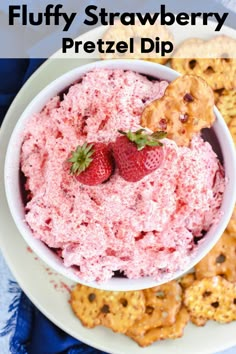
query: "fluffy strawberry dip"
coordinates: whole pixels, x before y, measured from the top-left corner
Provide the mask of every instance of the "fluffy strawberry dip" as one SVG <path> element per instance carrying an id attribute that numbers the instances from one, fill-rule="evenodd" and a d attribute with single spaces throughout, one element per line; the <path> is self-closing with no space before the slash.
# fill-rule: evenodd
<path id="1" fill-rule="evenodd" d="M 118 270 L 129 278 L 139 278 L 145 276 L 150 276 L 157 280 L 170 277 L 174 272 L 185 268 L 198 246 L 196 240 L 200 240 L 213 224 L 217 223 L 221 217 L 220 210 L 225 184 L 223 169 L 210 144 L 197 135 L 193 139 L 189 147 L 178 147 L 175 142 L 168 139 L 163 139 L 164 160 L 160 168 L 135 183 L 127 182 L 121 177 L 116 169 L 108 181 L 96 186 L 85 186 L 69 173 L 70 166 L 68 159 L 77 146 L 86 142 L 113 142 L 119 134 L 117 130 L 136 130 L 140 128 L 140 116 L 146 104 L 163 95 L 168 83 L 164 81 L 152 80 L 140 74 L 130 71 L 99 69 L 87 73 L 65 93 L 50 100 L 41 112 L 34 115 L 26 127 L 21 153 L 21 169 L 26 178 L 25 189 L 30 197 L 26 205 L 26 220 L 36 238 L 44 242 L 48 247 L 58 250 L 66 267 L 73 267 L 78 276 L 85 281 L 108 281 Z"/>

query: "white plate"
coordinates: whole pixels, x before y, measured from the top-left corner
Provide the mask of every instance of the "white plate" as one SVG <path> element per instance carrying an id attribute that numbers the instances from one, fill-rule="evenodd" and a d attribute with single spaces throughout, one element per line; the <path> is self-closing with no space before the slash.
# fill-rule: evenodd
<path id="1" fill-rule="evenodd" d="M 5 152 L 10 135 L 19 116 L 29 102 L 42 88 L 59 75 L 77 66 L 87 63 L 87 59 L 62 59 L 58 60 L 61 54 L 57 53 L 38 69 L 21 90 L 8 111 L 1 129 L 0 142 L 0 224 L 0 245 L 4 256 L 12 272 L 19 284 L 30 299 L 48 318 L 65 331 L 76 338 L 94 347 L 105 351 L 109 353 L 120 354 L 128 353 L 137 354 L 206 354 L 214 353 L 236 345 L 236 322 L 225 325 L 209 322 L 205 327 L 199 328 L 190 324 L 186 327 L 184 336 L 180 339 L 158 342 L 147 348 L 143 349 L 124 335 L 116 334 L 110 330 L 100 327 L 91 330 L 84 328 L 72 312 L 69 303 L 69 293 L 66 288 L 72 286 L 73 283 L 53 272 L 28 249 L 23 239 L 17 230 L 10 215 L 5 196 L 3 181 L 3 171 Z M 210 30 L 216 27 L 212 22 L 208 27 L 198 26 L 198 36 L 202 38 L 208 38 Z M 102 35 L 103 28 L 98 28 L 83 35 L 83 40 L 95 39 Z M 175 36 L 179 41 L 189 37 L 196 36 L 196 32 L 192 33 L 189 29 L 188 33 L 182 31 Z M 225 27 L 223 33 L 236 37 L 236 31 Z"/>

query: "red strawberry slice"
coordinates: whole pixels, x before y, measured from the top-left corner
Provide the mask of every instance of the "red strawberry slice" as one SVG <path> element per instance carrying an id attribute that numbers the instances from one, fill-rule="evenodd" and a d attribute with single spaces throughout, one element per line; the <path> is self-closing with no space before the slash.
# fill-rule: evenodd
<path id="1" fill-rule="evenodd" d="M 68 161 L 72 163 L 70 170 L 71 173 L 76 176 L 77 180 L 82 183 L 91 186 L 97 185 L 104 182 L 109 179 L 113 171 L 113 159 L 111 149 L 106 144 L 102 143 L 85 143 L 81 146 L 77 147 L 76 151 L 72 152 L 72 157 Z"/>
<path id="2" fill-rule="evenodd" d="M 140 180 L 144 177 L 157 169 L 161 164 L 163 160 L 164 156 L 162 144 L 159 140 L 166 136 L 166 132 L 156 132 L 150 135 L 146 133 L 144 129 L 141 129 L 136 132 L 131 132 L 125 133 L 121 131 L 119 132 L 124 136 L 119 136 L 114 143 L 112 143 L 113 154 L 121 176 L 127 181 L 131 182 L 135 182 Z"/>

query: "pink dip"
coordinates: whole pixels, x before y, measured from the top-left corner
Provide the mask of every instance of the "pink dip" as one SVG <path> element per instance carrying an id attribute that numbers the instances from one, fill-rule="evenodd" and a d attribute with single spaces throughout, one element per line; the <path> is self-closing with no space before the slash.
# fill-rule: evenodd
<path id="1" fill-rule="evenodd" d="M 140 116 L 146 103 L 162 96 L 168 83 L 164 81 L 152 81 L 134 72 L 118 70 L 96 70 L 85 75 L 80 82 L 72 86 L 62 100 L 58 97 L 53 98 L 40 113 L 34 115 L 27 126 L 21 156 L 21 168 L 27 179 L 26 187 L 31 193 L 31 198 L 26 207 L 26 220 L 33 232 L 34 236 L 53 248 L 60 248 L 64 263 L 66 267 L 77 265 L 77 275 L 87 281 L 105 281 L 112 277 L 115 270 L 123 271 L 128 278 L 151 276 L 156 279 L 184 268 L 197 246 L 193 241 L 194 237 L 202 237 L 202 230 L 207 231 L 212 224 L 218 222 L 220 215 L 219 209 L 224 189 L 224 177 L 218 160 L 210 145 L 197 136 L 192 141 L 190 148 L 179 147 L 172 141 L 164 139 L 165 160 L 161 168 L 136 183 L 129 183 L 122 179 L 116 171 L 107 183 L 92 187 L 82 185 L 69 174 L 69 165 L 67 161 L 72 150 L 85 141 L 114 141 L 117 135 L 117 129 L 136 130 L 139 126 Z"/>

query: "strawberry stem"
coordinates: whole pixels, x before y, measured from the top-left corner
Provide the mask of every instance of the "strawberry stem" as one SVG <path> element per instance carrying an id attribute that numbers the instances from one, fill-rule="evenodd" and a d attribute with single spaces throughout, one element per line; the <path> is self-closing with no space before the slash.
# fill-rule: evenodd
<path id="1" fill-rule="evenodd" d="M 123 130 L 118 130 L 119 133 L 125 135 L 129 140 L 137 145 L 137 150 L 141 150 L 146 146 L 160 146 L 164 145 L 159 141 L 164 138 L 165 138 L 167 133 L 163 131 L 157 131 L 149 135 L 145 129 L 140 129 L 133 133 L 130 129 L 128 132 L 121 131 Z"/>
<path id="2" fill-rule="evenodd" d="M 90 157 L 92 156 L 94 152 L 92 148 L 93 148 L 93 144 L 84 143 L 82 146 L 78 146 L 75 151 L 71 151 L 72 157 L 67 161 L 71 163 L 70 172 L 70 173 L 74 175 L 78 175 L 82 172 L 86 170 L 89 166 L 93 159 Z"/>

